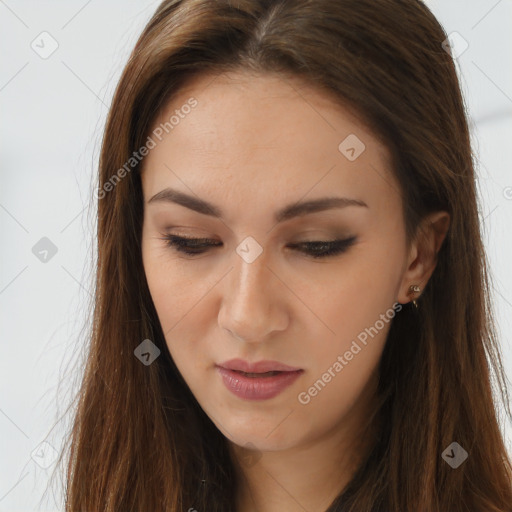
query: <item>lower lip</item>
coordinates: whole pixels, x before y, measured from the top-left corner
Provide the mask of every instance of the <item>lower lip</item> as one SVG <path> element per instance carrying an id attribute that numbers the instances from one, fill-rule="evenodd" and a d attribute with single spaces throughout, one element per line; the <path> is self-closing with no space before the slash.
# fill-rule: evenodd
<path id="1" fill-rule="evenodd" d="M 272 398 L 276 396 L 293 383 L 303 372 L 303 370 L 283 372 L 273 376 L 265 377 L 248 377 L 238 372 L 220 367 L 216 367 L 220 374 L 227 389 L 240 398 L 248 400 L 263 400 Z"/>

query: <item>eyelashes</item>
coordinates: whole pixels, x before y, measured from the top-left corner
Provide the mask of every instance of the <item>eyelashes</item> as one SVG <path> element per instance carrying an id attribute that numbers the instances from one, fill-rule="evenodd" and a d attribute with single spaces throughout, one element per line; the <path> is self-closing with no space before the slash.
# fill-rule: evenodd
<path id="1" fill-rule="evenodd" d="M 313 258 L 326 258 L 344 253 L 349 247 L 355 243 L 357 237 L 353 236 L 345 239 L 338 239 L 327 241 L 306 241 L 289 244 L 288 247 L 303 253 Z M 188 256 L 203 254 L 212 249 L 223 245 L 222 242 L 207 238 L 191 238 L 168 234 L 160 239 L 165 240 L 166 245 L 176 252 L 184 254 Z"/>
<path id="2" fill-rule="evenodd" d="M 337 239 L 329 241 L 311 241 L 301 242 L 289 245 L 292 249 L 297 249 L 305 254 L 314 258 L 324 258 L 341 254 L 345 252 L 349 247 L 355 243 L 356 237 L 355 236 L 345 239 Z"/>
<path id="3" fill-rule="evenodd" d="M 166 235 L 162 238 L 166 243 L 166 245 L 178 252 L 184 253 L 188 255 L 201 254 L 205 253 L 209 248 L 221 246 L 222 243 L 212 239 L 204 238 L 191 238 L 174 235 Z"/>

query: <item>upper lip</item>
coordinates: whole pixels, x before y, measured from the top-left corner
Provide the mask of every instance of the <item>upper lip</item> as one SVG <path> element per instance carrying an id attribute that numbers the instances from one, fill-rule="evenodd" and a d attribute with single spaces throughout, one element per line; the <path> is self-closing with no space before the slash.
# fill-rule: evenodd
<path id="1" fill-rule="evenodd" d="M 227 369 L 241 371 L 248 373 L 263 373 L 273 371 L 296 371 L 301 370 L 300 368 L 292 367 L 276 361 L 264 360 L 252 363 L 241 359 L 232 359 L 216 365 Z"/>

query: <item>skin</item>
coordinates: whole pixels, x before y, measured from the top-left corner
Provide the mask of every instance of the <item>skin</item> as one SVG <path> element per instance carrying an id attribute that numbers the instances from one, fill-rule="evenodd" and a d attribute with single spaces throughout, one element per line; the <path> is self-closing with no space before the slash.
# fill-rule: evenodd
<path id="1" fill-rule="evenodd" d="M 310 88 L 297 79 L 239 72 L 196 77 L 167 105 L 153 126 L 165 121 L 192 96 L 199 102 L 143 159 L 142 182 L 145 207 L 142 240 L 143 261 L 148 284 L 170 353 L 198 402 L 229 441 L 239 479 L 238 512 L 324 511 L 350 479 L 366 447 L 362 429 L 375 400 L 376 370 L 391 323 L 387 322 L 349 363 L 307 404 L 300 403 L 297 396 L 312 386 L 349 348 L 360 333 L 371 326 L 396 303 L 409 303 L 408 286 L 418 284 L 423 291 L 435 267 L 435 258 L 450 222 L 447 212 L 432 213 L 421 228 L 424 235 L 407 248 L 399 185 L 390 171 L 388 151 L 367 128 L 323 92 Z M 232 358 L 276 360 L 305 370 L 298 380 L 273 399 L 256 401 L 242 400 L 226 389 L 214 365 Z M 336 195 L 364 201 L 368 207 L 351 206 L 312 213 L 277 223 L 273 219 L 274 212 L 292 202 Z M 172 202 L 148 200 L 167 186 L 209 201 L 223 211 L 222 221 Z M 357 241 L 341 254 L 318 259 L 286 246 L 292 242 L 335 239 L 355 236 Z M 214 239 L 222 244 L 201 255 L 187 256 L 166 245 L 162 237 L 170 233 L 190 237 Z M 349 134 L 355 134 L 367 147 L 354 161 L 349 161 L 337 148 Z M 264 250 L 252 263 L 246 262 L 235 250 L 247 236 L 253 237 Z"/>

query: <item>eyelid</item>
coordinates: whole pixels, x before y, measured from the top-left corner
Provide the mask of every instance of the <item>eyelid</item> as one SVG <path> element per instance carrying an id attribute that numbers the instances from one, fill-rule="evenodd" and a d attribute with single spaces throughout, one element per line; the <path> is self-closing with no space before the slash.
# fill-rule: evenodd
<path id="1" fill-rule="evenodd" d="M 329 239 L 312 238 L 307 240 L 301 239 L 295 242 L 290 242 L 287 246 L 294 246 L 308 244 L 319 244 L 348 243 L 357 237 L 353 236 L 347 236 L 345 237 L 337 237 Z M 223 243 L 218 240 L 206 237 L 187 236 L 171 233 L 162 234 L 163 239 L 167 240 L 170 239 L 179 241 L 183 241 L 195 243 L 201 243 L 206 244 L 206 243 L 218 245 Z"/>
<path id="2" fill-rule="evenodd" d="M 314 260 L 322 260 L 341 255 L 349 249 L 357 239 L 356 235 L 345 238 L 339 238 L 332 240 L 315 240 L 301 241 L 288 244 L 286 248 L 293 248 L 306 247 L 306 249 L 298 249 L 301 255 Z M 195 255 L 202 255 L 208 253 L 210 249 L 223 245 L 222 242 L 208 238 L 195 238 L 171 234 L 166 234 L 161 239 L 165 241 L 167 246 L 176 252 L 184 254 L 190 258 Z M 320 248 L 320 251 L 314 250 Z"/>
<path id="3" fill-rule="evenodd" d="M 205 237 L 193 237 L 180 235 L 170 234 L 164 234 L 162 238 L 164 240 L 173 240 L 177 242 L 185 242 L 199 245 L 202 244 L 209 244 L 217 246 L 222 244 L 222 242 L 211 238 Z"/>

